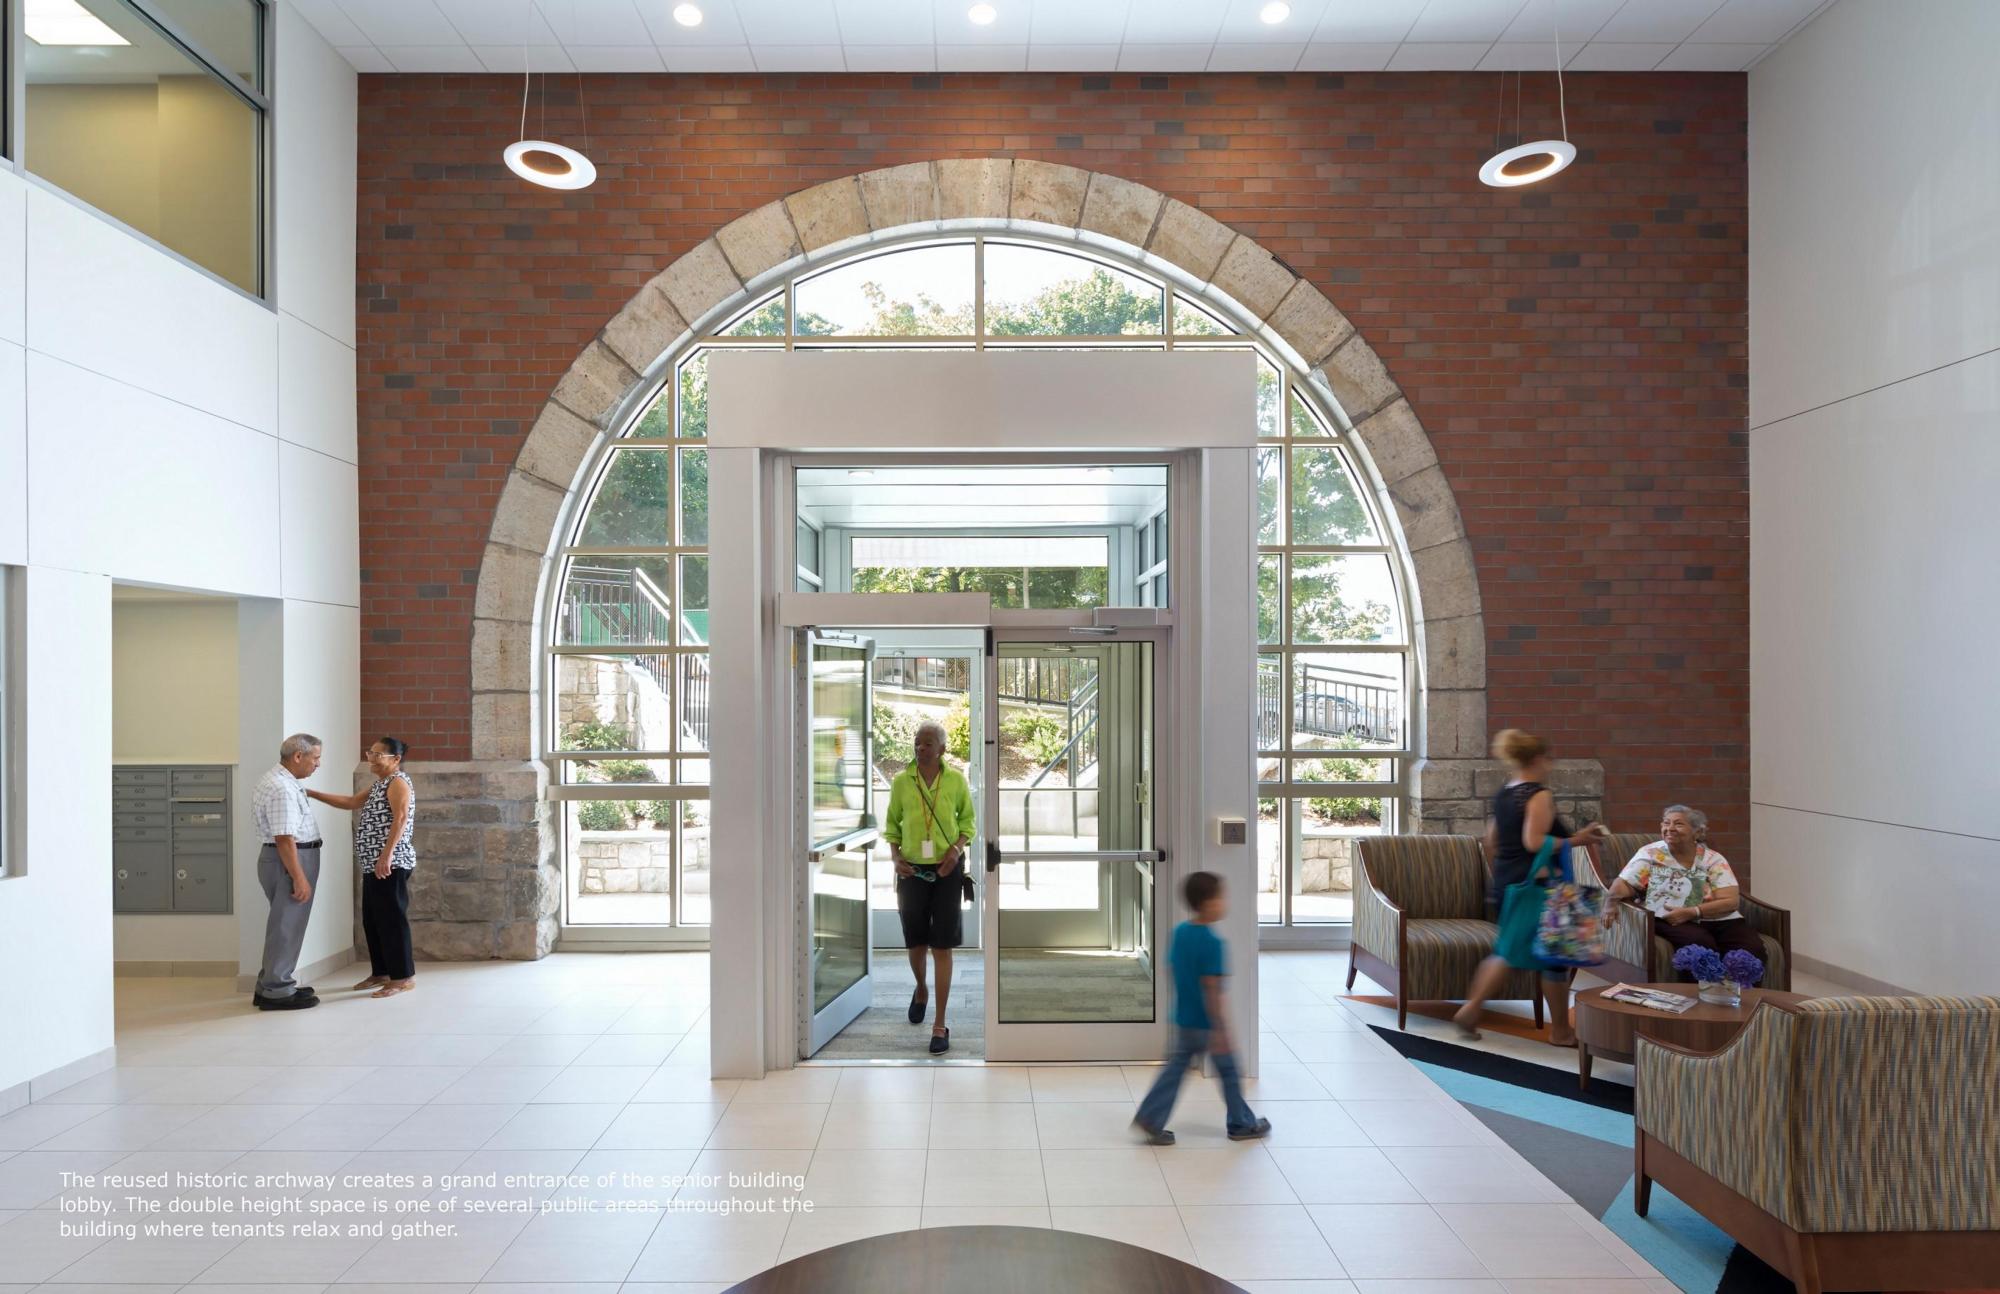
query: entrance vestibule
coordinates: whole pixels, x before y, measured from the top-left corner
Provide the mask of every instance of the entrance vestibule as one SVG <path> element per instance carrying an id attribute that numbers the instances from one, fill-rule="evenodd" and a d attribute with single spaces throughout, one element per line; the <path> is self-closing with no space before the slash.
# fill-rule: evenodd
<path id="1" fill-rule="evenodd" d="M 1031 445 L 1005 454 L 909 443 L 908 432 L 876 423 L 886 446 L 818 453 L 797 446 L 799 421 L 785 421 L 787 447 L 730 444 L 732 424 L 753 442 L 762 418 L 731 424 L 733 359 L 758 362 L 748 383 L 767 399 L 784 356 L 716 356 L 710 372 L 710 507 L 730 488 L 744 491 L 768 541 L 737 564 L 712 551 L 710 620 L 716 712 L 736 685 L 763 699 L 764 721 L 753 731 L 718 726 L 713 751 L 716 857 L 729 858 L 738 817 L 727 806 L 738 758 L 769 802 L 797 804 L 788 841 L 744 829 L 745 845 L 759 852 L 763 955 L 759 1073 L 819 1054 L 884 1059 L 872 1044 L 859 1054 L 838 1041 L 847 1029 L 897 1039 L 893 1058 L 925 1058 L 929 1031 L 900 1020 L 910 981 L 899 941 L 876 936 L 867 883 L 876 799 L 887 788 L 874 731 L 897 721 L 875 697 L 880 663 L 896 690 L 963 698 L 966 764 L 979 745 L 979 837 L 972 848 L 979 912 L 953 987 L 953 1052 L 996 1060 L 1155 1060 L 1168 1002 L 1158 950 L 1176 913 L 1175 878 L 1196 866 L 1225 871 L 1243 894 L 1252 888 L 1247 850 L 1210 846 L 1212 819 L 1252 814 L 1252 666 L 1254 367 L 1203 354 L 1198 382 L 1240 383 L 1241 416 L 1197 429 L 1120 428 L 1098 449 Z M 959 525 L 929 515 L 867 528 L 870 486 L 917 470 L 932 490 L 981 478 L 1048 507 L 1065 484 L 1102 496 L 1147 494 L 1113 522 L 1038 511 L 1027 526 L 1004 526 L 1005 511 L 958 500 Z M 746 876 L 717 867 L 715 953 L 727 959 L 731 880 Z M 731 1072 L 724 999 L 740 986 L 717 969 L 717 1072 Z M 996 544 L 1096 538 L 1097 548 L 1079 545 L 993 560 Z M 854 357 L 877 373 L 937 356 L 880 353 Z M 979 658 L 951 657 L 941 636 L 971 632 Z M 733 620 L 748 631 L 753 650 L 722 651 Z M 1231 605 L 1212 626 L 1186 623 L 1205 603 Z M 856 542 L 894 538 L 904 548 L 886 561 Z M 995 357 L 1024 374 L 1055 354 Z M 833 738 L 835 707 L 845 706 L 854 736 Z M 843 421 L 824 390 L 816 425 Z M 976 1008 L 985 1027 L 969 1040 L 962 1024 Z M 838 497 L 850 513 L 831 524 L 823 511 Z M 808 673 L 845 679 L 840 687 L 807 685 Z M 911 390 L 936 386 L 918 371 Z M 1249 947 L 1253 924 L 1234 936 Z"/>

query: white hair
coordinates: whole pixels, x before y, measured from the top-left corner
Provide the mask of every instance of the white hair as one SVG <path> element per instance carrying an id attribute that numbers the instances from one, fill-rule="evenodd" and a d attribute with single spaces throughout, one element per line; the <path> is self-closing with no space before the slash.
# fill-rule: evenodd
<path id="1" fill-rule="evenodd" d="M 297 733 L 286 738 L 280 746 L 281 759 L 289 759 L 298 755 L 323 748 L 323 742 L 315 736 L 304 733 Z"/>
<path id="2" fill-rule="evenodd" d="M 1704 836 L 1708 825 L 1707 815 L 1702 811 L 1683 804 L 1673 804 L 1662 810 L 1662 819 L 1675 814 L 1679 814 L 1685 817 L 1698 839 Z"/>
<path id="3" fill-rule="evenodd" d="M 948 737 L 944 725 L 934 720 L 928 720 L 921 723 L 914 734 L 914 740 L 920 740 L 928 732 L 935 733 L 941 745 L 948 744 Z"/>

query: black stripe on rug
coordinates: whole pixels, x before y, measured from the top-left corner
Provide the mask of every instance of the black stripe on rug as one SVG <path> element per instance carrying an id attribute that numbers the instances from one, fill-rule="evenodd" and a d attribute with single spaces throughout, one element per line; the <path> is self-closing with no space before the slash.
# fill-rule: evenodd
<path id="1" fill-rule="evenodd" d="M 1579 1090 L 1574 1070 L 1566 1071 L 1444 1041 L 1371 1025 L 1373 1030 L 1407 1059 L 1428 1063 L 1628 1115 L 1633 1113 L 1633 1089 L 1595 1078 L 1587 1091 Z"/>

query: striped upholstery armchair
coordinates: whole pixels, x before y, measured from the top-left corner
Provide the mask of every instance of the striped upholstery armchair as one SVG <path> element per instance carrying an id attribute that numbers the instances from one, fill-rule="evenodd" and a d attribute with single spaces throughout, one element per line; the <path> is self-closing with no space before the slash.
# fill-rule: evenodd
<path id="1" fill-rule="evenodd" d="M 1666 983 L 1682 978 L 1671 966 L 1672 948 L 1668 942 L 1652 934 L 1649 914 L 1639 905 L 1630 901 L 1606 940 L 1606 962 L 1591 970 L 1603 978 L 1638 983 Z M 1765 987 L 1789 992 L 1791 981 L 1790 911 L 1755 899 L 1745 886 L 1740 896 L 1739 910 L 1758 932 L 1764 945 Z M 1601 881 L 1608 887 L 1628 861 L 1641 849 L 1659 839 L 1655 834 L 1617 833 L 1593 853 Z"/>
<path id="2" fill-rule="evenodd" d="M 1399 1028 L 1405 1028 L 1410 1001 L 1461 1000 L 1477 965 L 1493 950 L 1497 929 L 1485 916 L 1489 875 L 1480 838 L 1460 835 L 1360 837 L 1354 883 L 1354 909 L 1347 985 L 1351 990 L 1358 970 L 1395 993 Z M 1535 971 L 1514 971 L 1495 998 L 1532 998 L 1537 1028 L 1543 1024 L 1543 1004 Z"/>
<path id="3" fill-rule="evenodd" d="M 1654 1180 L 1791 1279 L 1799 1291 L 1987 1288 L 2000 1272 L 2000 997 L 1860 997 L 1809 1000 L 1791 1008 L 1763 1002 L 1735 1040 L 1716 1054 L 1692 1053 L 1641 1037 L 1636 1048 L 1635 1210 L 1644 1216 Z"/>

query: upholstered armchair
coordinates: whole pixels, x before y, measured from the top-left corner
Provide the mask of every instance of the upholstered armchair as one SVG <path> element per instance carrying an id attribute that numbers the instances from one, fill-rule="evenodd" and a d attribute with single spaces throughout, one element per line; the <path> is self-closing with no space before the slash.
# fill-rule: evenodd
<path id="1" fill-rule="evenodd" d="M 1410 1001 L 1461 1000 L 1477 965 L 1492 951 L 1497 931 L 1484 910 L 1490 878 L 1479 837 L 1455 835 L 1360 837 L 1354 883 L 1354 905 L 1347 986 L 1352 989 L 1357 970 L 1395 993 L 1399 1028 L 1405 1028 Z M 1543 1024 L 1543 1005 L 1536 971 L 1511 972 L 1496 999 L 1532 998 L 1537 1028 Z"/>
<path id="2" fill-rule="evenodd" d="M 1628 901 L 1606 940 L 1606 962 L 1591 968 L 1592 973 L 1607 979 L 1638 983 L 1666 983 L 1680 978 L 1671 965 L 1672 946 L 1652 933 L 1650 914 L 1636 903 Z M 1763 938 L 1765 970 L 1764 987 L 1788 992 L 1791 982 L 1790 911 L 1755 899 L 1745 886 L 1740 895 L 1739 910 Z M 1594 864 L 1603 883 L 1608 886 L 1636 852 L 1659 839 L 1657 835 L 1621 832 L 1593 850 Z"/>
<path id="3" fill-rule="evenodd" d="M 1644 1217 L 1655 1181 L 1793 1281 L 1799 1291 L 1987 1288 L 2000 1272 L 2000 997 L 1818 998 L 1788 1007 L 1762 1002 L 1737 1037 L 1718 1053 L 1698 1054 L 1640 1037 L 1636 1045 L 1635 1210 Z"/>

